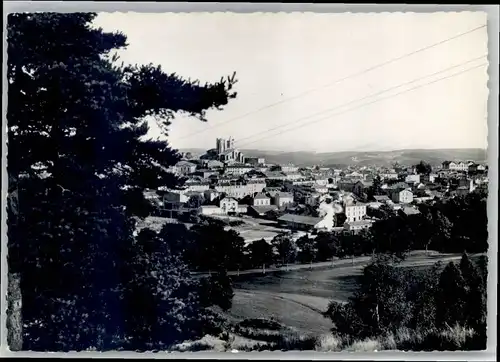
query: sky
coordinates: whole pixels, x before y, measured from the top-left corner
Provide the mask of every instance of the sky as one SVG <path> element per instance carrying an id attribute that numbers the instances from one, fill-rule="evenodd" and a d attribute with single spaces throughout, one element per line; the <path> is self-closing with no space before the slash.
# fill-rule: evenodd
<path id="1" fill-rule="evenodd" d="M 160 64 L 164 71 L 203 82 L 215 82 L 236 71 L 238 96 L 221 110 L 207 111 L 208 123 L 182 116 L 176 116 L 169 129 L 168 140 L 174 148 L 214 148 L 217 137 L 234 137 L 236 146 L 245 149 L 322 152 L 444 148 L 487 148 L 487 100 L 488 96 L 487 53 L 487 28 L 483 27 L 462 36 L 456 36 L 486 24 L 486 14 L 479 12 L 447 13 L 374 13 L 370 14 L 260 13 L 247 14 L 225 13 L 130 13 L 100 13 L 93 24 L 107 31 L 122 31 L 127 37 L 129 46 L 119 53 L 121 62 L 136 64 Z M 160 137 L 159 130 L 152 124 L 150 136 Z M 414 52 L 440 42 L 440 44 L 416 53 Z"/>

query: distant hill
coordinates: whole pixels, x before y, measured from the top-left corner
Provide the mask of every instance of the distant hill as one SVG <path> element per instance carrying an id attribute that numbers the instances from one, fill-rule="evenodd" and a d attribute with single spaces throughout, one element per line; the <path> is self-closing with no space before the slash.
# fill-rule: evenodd
<path id="1" fill-rule="evenodd" d="M 396 162 L 407 165 L 412 165 L 417 163 L 421 160 L 428 162 L 432 165 L 438 165 L 447 160 L 461 160 L 465 161 L 469 160 L 479 162 L 486 162 L 487 158 L 487 151 L 483 149 L 413 149 L 389 151 L 362 151 L 358 152 L 354 151 L 342 152 L 318 153 L 304 151 L 294 152 L 287 152 L 269 151 L 253 149 L 242 149 L 241 151 L 248 156 L 265 158 L 267 163 L 275 163 L 279 164 L 292 163 L 298 166 L 302 166 L 321 165 L 327 167 L 355 165 L 364 166 L 374 165 L 389 166 Z M 191 152 L 194 156 L 203 154 L 206 150 L 198 149 L 182 149 L 181 152 Z"/>

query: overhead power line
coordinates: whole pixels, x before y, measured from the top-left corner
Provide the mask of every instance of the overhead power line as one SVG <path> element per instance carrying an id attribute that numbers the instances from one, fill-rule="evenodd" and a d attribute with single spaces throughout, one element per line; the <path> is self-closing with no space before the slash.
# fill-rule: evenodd
<path id="1" fill-rule="evenodd" d="M 287 102 L 293 100 L 297 99 L 321 89 L 327 88 L 352 78 L 354 78 L 382 67 L 403 59 L 428 50 L 464 36 L 486 27 L 486 24 L 482 25 L 464 32 L 416 50 L 391 59 L 357 72 L 331 82 L 322 86 L 308 90 L 291 97 L 275 102 L 228 120 L 207 128 L 210 129 L 218 128 L 229 123 L 239 120 L 248 116 Z M 178 138 L 179 140 L 191 137 L 207 131 L 207 129 L 204 129 Z"/>
<path id="2" fill-rule="evenodd" d="M 340 109 L 353 104 L 359 102 L 366 100 L 370 98 L 378 96 L 396 89 L 409 85 L 427 78 L 432 77 L 437 75 L 462 66 L 478 60 L 488 56 L 486 54 L 461 63 L 449 67 L 425 76 L 417 78 L 412 80 L 383 90 L 366 96 L 358 99 L 353 100 L 331 108 L 317 112 L 313 114 L 302 117 L 290 123 L 282 124 L 272 128 L 267 129 L 263 131 L 249 136 L 241 139 L 240 138 L 239 142 L 253 138 L 253 137 L 268 133 L 269 132 L 275 130 L 318 116 Z"/>
<path id="3" fill-rule="evenodd" d="M 445 77 L 439 78 L 436 80 L 416 86 L 412 88 L 403 91 L 384 98 L 377 99 L 371 102 L 357 106 L 348 110 L 324 117 L 313 121 L 298 125 L 299 126 L 289 129 L 285 130 L 276 134 L 268 135 L 264 137 L 239 145 L 239 148 L 268 138 L 278 136 L 284 133 L 307 126 L 307 125 L 330 119 L 330 117 L 338 116 L 363 108 L 372 104 L 380 102 L 384 100 L 390 99 L 398 96 L 415 90 L 444 80 L 449 79 L 473 70 L 488 65 L 488 63 L 482 63 L 482 64 L 469 68 Z"/>

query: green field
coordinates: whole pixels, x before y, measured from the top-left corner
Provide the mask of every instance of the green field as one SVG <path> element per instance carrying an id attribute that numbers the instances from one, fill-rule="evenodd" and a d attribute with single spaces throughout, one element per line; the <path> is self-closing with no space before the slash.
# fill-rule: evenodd
<path id="1" fill-rule="evenodd" d="M 273 318 L 286 325 L 307 333 L 321 334 L 329 331 L 332 326 L 330 321 L 322 316 L 321 312 L 325 310 L 330 300 L 347 301 L 357 287 L 357 279 L 362 273 L 362 266 L 345 266 L 332 269 L 299 270 L 287 272 L 271 273 L 263 275 L 245 275 L 233 280 L 235 294 L 230 316 L 237 320 L 248 318 Z M 459 259 L 460 255 L 434 255 L 428 256 L 420 255 L 410 257 L 400 265 L 404 267 L 418 268 L 431 266 L 439 260 L 446 262 Z"/>

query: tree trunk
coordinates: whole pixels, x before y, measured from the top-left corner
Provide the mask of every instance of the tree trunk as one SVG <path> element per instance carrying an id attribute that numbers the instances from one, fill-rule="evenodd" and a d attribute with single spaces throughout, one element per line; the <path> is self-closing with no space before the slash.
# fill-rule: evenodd
<path id="1" fill-rule="evenodd" d="M 10 351 L 18 351 L 22 350 L 23 336 L 22 304 L 21 277 L 19 273 L 12 273 L 8 271 L 7 302 L 7 341 Z M 19 211 L 19 201 L 18 197 L 19 193 L 17 186 L 17 179 L 9 179 L 9 193 L 7 202 L 8 208 L 12 215 L 11 223 L 17 224 L 17 222 Z"/>
<path id="2" fill-rule="evenodd" d="M 22 335 L 22 297 L 20 283 L 20 275 L 16 274 L 8 273 L 8 284 L 7 299 L 8 303 L 7 312 L 7 338 L 9 349 L 12 351 L 18 351 L 22 350 L 22 342 L 23 344 Z"/>
<path id="3" fill-rule="evenodd" d="M 376 329 L 377 331 L 379 330 L 380 322 L 379 309 L 379 305 L 377 302 L 375 311 L 376 325 Z"/>

